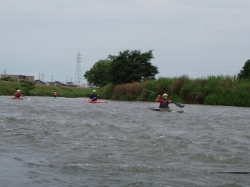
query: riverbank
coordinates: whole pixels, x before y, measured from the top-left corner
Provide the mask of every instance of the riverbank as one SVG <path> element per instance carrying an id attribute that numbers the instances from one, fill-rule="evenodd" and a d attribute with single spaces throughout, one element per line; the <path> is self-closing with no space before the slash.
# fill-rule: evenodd
<path id="1" fill-rule="evenodd" d="M 187 76 L 180 76 L 182 77 L 166 78 L 160 78 L 156 80 L 152 80 L 146 81 L 139 83 L 137 82 L 128 84 L 116 85 L 109 84 L 101 89 L 102 95 L 105 99 L 110 99 L 124 101 L 150 101 L 154 102 L 158 94 L 161 95 L 164 93 L 168 93 L 170 99 L 174 101 L 189 104 L 221 105 L 228 106 L 237 106 L 250 107 L 250 82 L 247 80 L 242 80 L 238 79 L 234 76 L 211 76 L 204 78 L 192 79 Z"/>
<path id="2" fill-rule="evenodd" d="M 142 82 L 133 82 L 135 83 L 117 85 L 109 84 L 99 89 L 96 89 L 98 94 L 100 94 L 102 99 L 106 99 L 124 101 L 148 101 L 155 102 L 157 95 L 162 95 L 163 93 L 167 93 L 170 99 L 176 102 L 181 102 L 187 104 L 223 105 L 226 106 L 237 106 L 250 107 L 250 81 L 246 80 L 241 80 L 234 76 L 211 76 L 204 78 L 191 79 L 187 76 L 180 76 L 182 77 L 164 78 L 160 78 L 156 80 L 150 80 Z M 34 96 L 51 96 L 53 92 L 57 92 L 58 96 L 75 98 L 76 97 L 88 97 L 92 92 L 92 88 L 81 88 L 62 86 L 53 86 L 36 84 L 35 89 L 30 91 L 29 95 Z M 19 82 L 0 81 L 0 95 L 13 95 L 17 89 L 21 89 Z"/>
<path id="3" fill-rule="evenodd" d="M 27 93 L 26 94 L 24 90 L 22 90 L 21 84 L 18 82 L 4 81 L 0 81 L 0 95 L 14 95 L 14 94 L 18 88 L 19 89 L 21 90 L 23 95 L 30 96 L 53 96 L 51 95 L 55 92 L 57 92 L 58 96 L 61 97 L 75 98 L 78 97 L 90 97 L 88 96 L 92 93 L 92 89 L 90 88 L 81 88 L 65 86 L 56 86 L 48 85 L 36 84 L 34 89 Z"/>

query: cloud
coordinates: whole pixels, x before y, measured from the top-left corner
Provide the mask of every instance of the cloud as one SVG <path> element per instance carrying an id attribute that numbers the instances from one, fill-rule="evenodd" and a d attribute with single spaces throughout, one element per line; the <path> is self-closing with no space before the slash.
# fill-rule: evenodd
<path id="1" fill-rule="evenodd" d="M 119 51 L 126 49 L 132 50 L 137 49 L 143 52 L 152 49 L 155 57 L 152 64 L 159 67 L 160 75 L 176 75 L 189 74 L 193 76 L 209 74 L 216 71 L 208 71 L 211 67 L 224 66 L 225 72 L 239 71 L 249 57 L 248 45 L 250 41 L 249 35 L 250 29 L 249 20 L 250 14 L 249 9 L 250 2 L 246 0 L 223 0 L 219 1 L 213 0 L 209 1 L 193 0 L 128 0 L 124 1 L 110 0 L 52 0 L 38 0 L 34 1 L 26 0 L 2 0 L 0 8 L 0 19 L 1 49 L 0 65 L 8 71 L 21 71 L 20 68 L 15 68 L 17 64 L 21 64 L 25 72 L 38 72 L 57 77 L 74 77 L 76 63 L 75 58 L 79 49 L 82 55 L 82 73 L 91 68 L 94 63 L 101 59 L 105 59 L 109 54 L 117 55 Z M 243 65 L 235 65 L 240 61 Z"/>

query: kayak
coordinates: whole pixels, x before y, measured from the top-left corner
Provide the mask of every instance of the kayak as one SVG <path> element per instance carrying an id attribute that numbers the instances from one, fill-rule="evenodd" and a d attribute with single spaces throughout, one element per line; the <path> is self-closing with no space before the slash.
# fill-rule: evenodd
<path id="1" fill-rule="evenodd" d="M 174 112 L 183 113 L 184 111 L 179 110 L 175 110 L 167 108 L 148 108 L 154 111 L 158 111 L 167 112 Z"/>
<path id="2" fill-rule="evenodd" d="M 19 98 L 15 97 L 11 99 L 18 100 L 23 100 L 23 98 Z"/>
<path id="3" fill-rule="evenodd" d="M 183 113 L 184 111 L 179 110 L 175 110 L 167 108 L 148 108 L 154 111 L 168 112 L 174 112 Z"/>
<path id="4" fill-rule="evenodd" d="M 109 103 L 107 101 L 99 100 L 92 101 L 86 100 L 84 101 L 87 103 Z"/>

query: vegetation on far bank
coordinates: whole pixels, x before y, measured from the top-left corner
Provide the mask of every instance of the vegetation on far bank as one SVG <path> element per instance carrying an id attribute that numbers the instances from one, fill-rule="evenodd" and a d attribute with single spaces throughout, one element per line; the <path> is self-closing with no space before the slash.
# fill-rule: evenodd
<path id="1" fill-rule="evenodd" d="M 92 89 L 90 88 L 81 88 L 65 86 L 53 86 L 49 85 L 35 84 L 34 88 L 30 90 L 24 89 L 26 88 L 25 85 L 27 85 L 20 82 L 4 81 L 0 80 L 0 95 L 10 95 L 14 96 L 14 94 L 16 91 L 16 90 L 20 89 L 22 94 L 26 96 L 53 96 L 51 95 L 55 92 L 57 92 L 59 97 L 69 97 L 73 98 L 80 97 L 90 97 L 88 96 L 92 93 Z"/>
<path id="2" fill-rule="evenodd" d="M 100 94 L 102 99 L 107 99 L 125 101 L 154 101 L 158 94 L 169 93 L 169 99 L 178 102 L 193 104 L 221 105 L 234 106 L 241 106 L 250 107 L 250 60 L 246 61 L 244 66 L 237 76 L 210 76 L 203 78 L 192 79 L 185 75 L 180 77 L 166 78 L 162 77 L 156 80 L 155 76 L 158 72 L 158 68 L 152 65 L 150 61 L 153 57 L 152 50 L 142 53 L 137 50 L 132 51 L 126 50 L 115 56 L 110 55 L 107 59 L 97 61 L 90 70 L 85 72 L 84 76 L 88 81 L 90 83 L 102 87 L 96 91 Z M 15 82 L 6 76 L 5 78 L 0 79 L 0 95 L 13 95 L 17 89 L 22 89 L 22 94 L 29 96 L 50 96 L 56 91 L 60 97 L 89 97 L 92 92 L 92 88 L 80 88 L 65 86 L 59 86 L 41 85 L 26 81 Z"/>
<path id="3" fill-rule="evenodd" d="M 172 78 L 160 78 L 157 80 L 151 80 L 139 83 L 138 82 L 126 84 L 117 85 L 109 84 L 101 89 L 102 97 L 108 99 L 130 101 L 155 101 L 158 94 L 168 93 L 170 99 L 177 102 L 192 104 L 220 105 L 233 106 L 239 106 L 250 107 L 250 81 L 248 80 L 239 79 L 235 76 L 210 76 L 206 78 L 191 79 L 187 76 L 184 76 Z M 153 92 L 149 92 L 149 90 Z"/>
<path id="4" fill-rule="evenodd" d="M 187 104 L 198 104 L 215 105 L 238 106 L 250 107 L 250 81 L 248 80 L 240 79 L 235 76 L 211 76 L 204 78 L 192 79 L 184 75 L 185 76 L 170 78 L 164 78 L 162 77 L 156 80 L 149 80 L 142 82 L 138 82 L 116 85 L 110 83 L 96 91 L 101 95 L 101 99 L 105 99 L 125 101 L 149 101 L 154 102 L 158 94 L 168 93 L 170 99 Z M 61 86 L 53 86 L 36 84 L 34 89 L 27 94 L 24 90 L 22 93 L 27 96 L 50 96 L 56 91 L 60 97 L 88 97 L 92 92 L 92 88 L 80 88 Z M 0 95 L 13 95 L 17 89 L 21 89 L 21 83 L 17 82 L 0 81 Z"/>
<path id="5" fill-rule="evenodd" d="M 175 78 L 162 77 L 156 80 L 155 76 L 158 72 L 158 68 L 152 65 L 150 61 L 153 57 L 152 50 L 142 54 L 139 50 L 132 51 L 126 50 L 121 52 L 116 56 L 110 56 L 105 60 L 100 60 L 88 71 L 83 75 L 89 82 L 102 87 L 101 91 L 102 97 L 108 99 L 132 101 L 155 101 L 156 95 L 159 94 L 168 93 L 170 99 L 184 103 L 216 105 L 239 106 L 250 106 L 250 87 L 249 83 L 250 79 L 250 60 L 246 61 L 245 64 L 237 76 L 209 76 L 205 78 L 190 79 L 188 76 L 174 77 Z"/>

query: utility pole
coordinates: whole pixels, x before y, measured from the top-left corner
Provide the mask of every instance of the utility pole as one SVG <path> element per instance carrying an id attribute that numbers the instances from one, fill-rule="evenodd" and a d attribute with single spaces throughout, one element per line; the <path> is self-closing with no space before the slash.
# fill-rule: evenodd
<path id="1" fill-rule="evenodd" d="M 81 68 L 80 61 L 81 63 L 81 59 L 80 55 L 81 57 L 79 50 L 76 58 L 77 66 L 76 64 L 75 78 L 74 82 L 75 80 L 75 85 L 79 86 L 78 87 L 82 86 L 82 81 Z"/>

